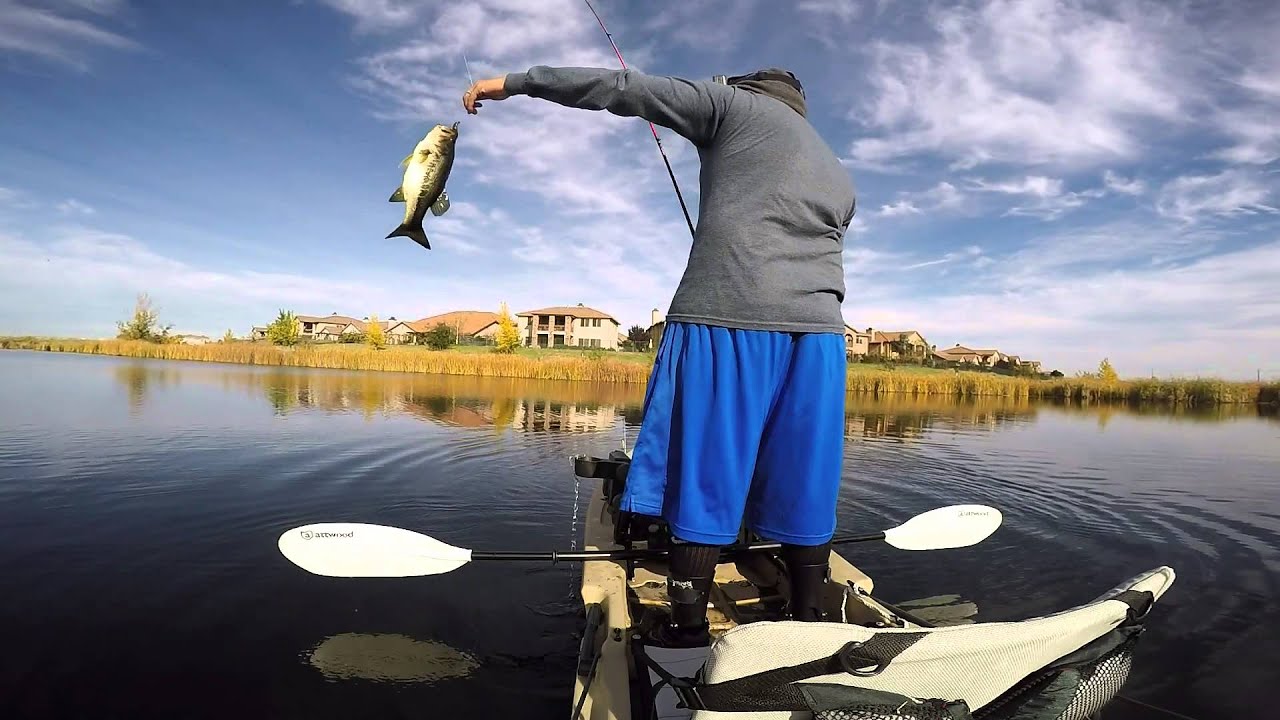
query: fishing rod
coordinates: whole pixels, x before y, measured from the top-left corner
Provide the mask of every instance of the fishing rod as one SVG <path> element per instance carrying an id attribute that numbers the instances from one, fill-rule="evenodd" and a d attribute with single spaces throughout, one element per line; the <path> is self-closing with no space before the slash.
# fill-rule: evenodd
<path id="1" fill-rule="evenodd" d="M 653 123 L 649 122 L 651 132 L 664 161 L 692 237 L 696 234 L 690 215 L 668 158 L 666 154 L 659 136 Z M 608 39 L 624 70 L 628 68 L 611 34 L 589 0 L 584 1 L 596 19 Z"/>

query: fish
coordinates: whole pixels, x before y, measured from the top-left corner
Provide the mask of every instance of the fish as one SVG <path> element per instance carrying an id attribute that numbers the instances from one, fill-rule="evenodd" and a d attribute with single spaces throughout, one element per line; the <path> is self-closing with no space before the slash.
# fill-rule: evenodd
<path id="1" fill-rule="evenodd" d="M 429 209 L 435 216 L 442 216 L 449 208 L 449 200 L 445 187 L 453 164 L 459 123 L 455 122 L 450 126 L 437 124 L 418 142 L 413 151 L 400 164 L 405 168 L 401 185 L 390 195 L 389 202 L 405 202 L 405 212 L 403 222 L 385 238 L 408 237 L 428 250 L 432 248 L 421 223 Z"/>

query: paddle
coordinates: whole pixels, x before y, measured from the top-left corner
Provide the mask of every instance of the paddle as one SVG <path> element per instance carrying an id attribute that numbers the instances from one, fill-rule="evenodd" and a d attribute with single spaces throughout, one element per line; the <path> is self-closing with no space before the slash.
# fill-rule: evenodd
<path id="1" fill-rule="evenodd" d="M 397 527 L 358 523 L 315 523 L 294 528 L 283 533 L 277 542 L 281 553 L 293 563 L 314 574 L 333 577 L 399 577 L 432 575 L 450 572 L 470 562 L 484 560 L 545 562 L 659 558 L 668 552 L 664 549 L 604 550 L 573 552 L 487 552 L 455 547 L 423 534 Z M 998 509 L 980 505 L 955 505 L 935 509 L 917 516 L 898 526 L 879 533 L 857 536 L 837 536 L 831 541 L 833 545 L 882 540 L 895 548 L 907 550 L 934 550 L 969 546 L 982 541 L 997 529 L 1003 518 Z M 725 546 L 726 553 L 775 549 L 782 545 L 778 541 Z"/>

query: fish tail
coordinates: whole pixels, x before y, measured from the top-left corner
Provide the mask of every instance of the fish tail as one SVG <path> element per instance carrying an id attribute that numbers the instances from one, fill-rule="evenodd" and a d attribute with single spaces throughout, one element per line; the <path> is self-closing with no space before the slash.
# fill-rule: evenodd
<path id="1" fill-rule="evenodd" d="M 402 223 L 385 238 L 402 237 L 407 237 L 413 240 L 420 245 L 427 249 L 431 249 L 427 236 L 421 226 L 412 226 L 407 223 Z"/>

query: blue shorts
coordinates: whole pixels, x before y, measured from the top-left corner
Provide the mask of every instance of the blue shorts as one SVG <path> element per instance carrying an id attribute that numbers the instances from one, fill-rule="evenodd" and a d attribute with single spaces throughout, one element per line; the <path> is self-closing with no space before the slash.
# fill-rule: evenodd
<path id="1" fill-rule="evenodd" d="M 642 425 L 634 448 L 621 505 L 627 511 L 665 518 L 677 540 L 725 545 L 735 541 L 745 518 L 748 529 L 768 540 L 800 545 L 819 545 L 830 539 L 834 531 L 836 502 L 841 480 L 847 364 L 842 333 L 792 333 L 745 330 L 674 322 L 666 325 L 644 401 Z"/>

